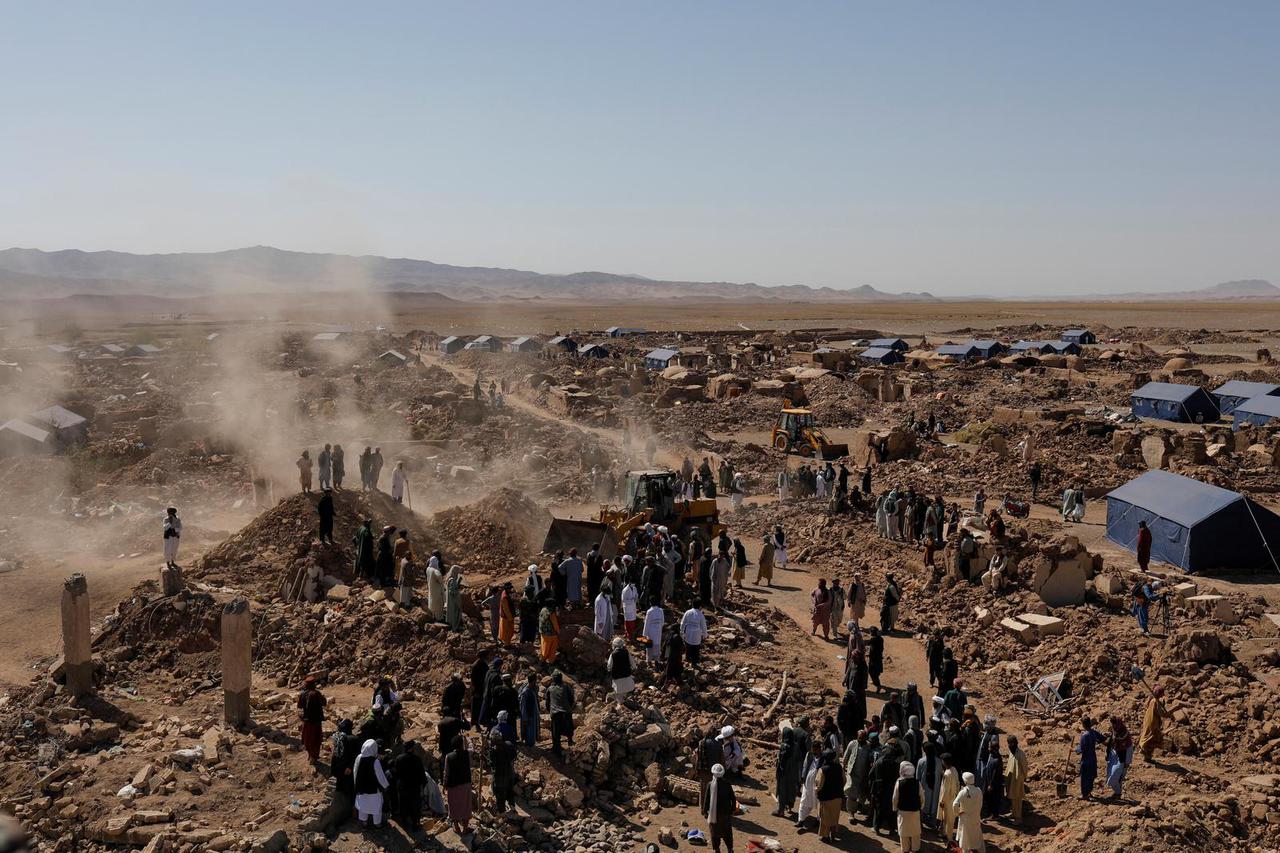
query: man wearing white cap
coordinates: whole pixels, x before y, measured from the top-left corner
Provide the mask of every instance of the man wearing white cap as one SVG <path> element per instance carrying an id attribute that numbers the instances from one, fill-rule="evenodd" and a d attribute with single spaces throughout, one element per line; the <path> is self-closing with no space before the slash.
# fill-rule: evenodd
<path id="1" fill-rule="evenodd" d="M 733 774 L 741 773 L 745 766 L 745 757 L 742 745 L 735 736 L 736 729 L 730 725 L 726 725 L 721 730 L 717 738 L 722 742 L 723 763 L 728 773 Z"/>
<path id="2" fill-rule="evenodd" d="M 611 589 L 604 586 L 596 596 L 594 603 L 594 633 L 603 640 L 609 640 L 614 632 L 615 615 L 611 595 Z"/>
<path id="3" fill-rule="evenodd" d="M 615 637 L 612 642 L 611 652 L 607 661 L 607 669 L 614 688 L 614 699 L 620 703 L 627 694 L 635 690 L 634 669 L 634 661 L 626 647 L 623 637 Z"/>
<path id="4" fill-rule="evenodd" d="M 905 853 L 913 853 L 920 849 L 922 831 L 921 820 L 922 799 L 920 786 L 915 777 L 915 766 L 909 761 L 902 761 L 899 770 L 899 779 L 894 788 L 893 795 L 893 807 L 897 813 L 897 825 L 901 850 Z"/>
<path id="5" fill-rule="evenodd" d="M 964 786 L 954 800 L 953 805 L 957 812 L 958 822 L 957 843 L 961 853 L 969 853 L 969 851 L 985 851 L 985 843 L 983 839 L 981 824 L 981 816 L 983 797 L 981 789 L 976 786 L 974 773 L 965 772 L 962 777 Z"/>
<path id="6" fill-rule="evenodd" d="M 731 785 L 725 778 L 726 768 L 717 762 L 711 769 L 712 779 L 708 785 L 706 795 L 703 802 L 703 813 L 707 817 L 712 852 L 719 853 L 722 841 L 728 853 L 733 853 L 732 818 L 737 809 L 736 796 Z"/>

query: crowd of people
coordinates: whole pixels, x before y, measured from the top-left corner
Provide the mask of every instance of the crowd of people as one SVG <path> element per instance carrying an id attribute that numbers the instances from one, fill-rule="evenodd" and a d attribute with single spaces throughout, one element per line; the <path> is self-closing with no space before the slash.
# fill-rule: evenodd
<path id="1" fill-rule="evenodd" d="M 726 610 L 745 582 L 749 561 L 745 543 L 723 530 L 713 537 L 695 527 L 677 533 L 659 522 L 635 527 L 613 557 L 570 549 L 528 566 L 521 588 L 509 581 L 477 591 L 482 627 L 495 649 L 478 657 L 467 676 L 456 672 L 443 691 L 434 753 L 404 739 L 400 700 L 389 678 L 380 680 L 363 719 L 338 721 L 329 762 L 339 800 L 363 823 L 377 827 L 389 812 L 406 828 L 417 829 L 424 808 L 446 816 L 460 836 L 470 831 L 479 769 L 486 772 L 497 811 L 512 809 L 521 750 L 543 750 L 557 760 L 573 745 L 577 692 L 564 671 L 559 645 L 563 618 L 569 611 L 586 611 L 592 631 L 609 645 L 605 672 L 613 701 L 630 701 L 641 675 L 661 687 L 684 682 L 687 668 L 706 667 L 707 614 Z M 994 715 L 979 716 L 943 630 L 931 631 L 925 649 L 932 694 L 926 697 L 914 682 L 895 689 L 884 684 L 885 640 L 895 631 L 904 592 L 892 573 L 887 574 L 877 612 L 868 626 L 868 588 L 860 573 L 821 579 L 810 594 L 811 634 L 845 646 L 845 671 L 841 703 L 820 719 L 801 716 L 782 725 L 774 765 L 775 813 L 831 842 L 839 836 L 842 814 L 898 841 L 903 851 L 918 850 L 926 832 L 961 852 L 984 849 L 983 820 L 1023 822 L 1029 767 L 1015 735 L 1004 736 Z M 848 467 L 827 463 L 782 469 L 777 482 L 780 500 L 805 497 L 831 501 L 832 508 L 865 507 L 881 537 L 924 549 L 926 567 L 934 567 L 934 553 L 952 542 L 956 574 L 977 583 L 973 563 L 978 547 L 956 504 L 899 486 L 874 495 L 870 464 L 852 485 Z M 354 576 L 411 604 L 415 586 L 426 585 L 426 611 L 454 632 L 464 630 L 462 598 L 467 590 L 459 564 L 446 568 L 439 550 L 420 562 L 408 531 L 389 524 L 377 531 L 365 517 L 353 540 Z M 1109 717 L 1105 734 L 1084 717 L 1076 746 L 1081 797 L 1092 797 L 1099 775 L 1098 749 L 1104 749 L 1103 782 L 1118 799 L 1136 750 L 1150 760 L 1161 744 L 1165 712 L 1159 687 L 1154 689 L 1136 740 L 1119 714 Z M 713 849 L 733 849 L 733 822 L 739 808 L 734 783 L 751 764 L 732 724 L 708 729 L 697 748 L 700 801 Z M 729 461 L 683 459 L 675 501 L 729 496 L 740 505 L 744 478 Z M 320 540 L 333 542 L 332 490 L 343 487 L 343 448 L 326 444 L 318 456 Z M 312 761 L 319 762 L 326 699 L 310 678 L 298 698 L 302 743 Z M 772 586 L 774 568 L 788 568 L 788 538 L 781 526 L 762 531 L 754 583 Z M 383 463 L 380 448 L 366 448 L 360 457 L 362 489 L 377 490 Z M 979 489 L 974 504 L 994 543 L 1002 542 L 1004 520 Z M 1069 521 L 1084 517 L 1084 489 L 1072 485 L 1063 495 L 1062 518 Z M 1000 546 L 986 567 L 996 591 L 1007 583 L 1008 557 Z M 1159 600 L 1159 588 L 1149 585 L 1135 596 L 1135 612 L 1145 633 L 1149 605 Z M 392 497 L 399 502 L 409 483 L 400 462 L 393 471 Z M 306 450 L 298 460 L 302 489 L 311 491 L 312 463 Z M 166 521 L 166 562 L 171 561 L 167 537 L 180 535 L 181 523 L 172 509 Z M 616 493 L 617 481 L 595 471 L 597 485 Z M 532 651 L 537 663 L 519 668 L 521 645 Z M 884 700 L 878 713 L 869 713 L 869 690 Z"/>

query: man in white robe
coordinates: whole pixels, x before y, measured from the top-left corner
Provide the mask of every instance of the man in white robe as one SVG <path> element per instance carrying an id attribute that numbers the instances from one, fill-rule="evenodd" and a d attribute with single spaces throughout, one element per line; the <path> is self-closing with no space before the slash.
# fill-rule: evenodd
<path id="1" fill-rule="evenodd" d="M 365 741 L 355 762 L 352 773 L 356 792 L 355 803 L 358 821 L 362 823 L 367 821 L 374 826 L 381 826 L 385 790 L 390 786 L 378 756 L 378 748 L 376 740 L 370 739 Z"/>
<path id="2" fill-rule="evenodd" d="M 953 801 L 958 820 L 957 833 L 958 848 L 963 853 L 971 851 L 986 851 L 982 832 L 981 817 L 983 798 L 982 790 L 976 786 L 974 774 L 967 772 L 963 774 L 964 786 Z"/>
<path id="3" fill-rule="evenodd" d="M 820 753 L 821 743 L 815 743 L 805 761 L 802 772 L 802 785 L 800 802 L 795 825 L 800 828 L 808 816 L 814 813 L 817 808 L 816 776 L 822 765 Z"/>
<path id="4" fill-rule="evenodd" d="M 628 638 L 634 641 L 637 615 L 638 591 L 633 583 L 628 582 L 622 589 L 621 602 L 625 629 Z"/>
<path id="5" fill-rule="evenodd" d="M 615 615 L 612 602 L 608 590 L 602 588 L 601 592 L 597 595 L 594 604 L 594 634 L 607 641 L 612 635 L 614 630 Z"/>
<path id="6" fill-rule="evenodd" d="M 427 578 L 427 604 L 428 610 L 435 621 L 443 621 L 445 613 L 445 589 L 443 575 L 438 557 L 432 555 L 426 571 Z"/>
<path id="7" fill-rule="evenodd" d="M 407 473 L 404 471 L 403 462 L 398 462 L 392 476 L 392 483 L 391 496 L 394 502 L 399 503 L 403 502 L 405 492 L 408 482 Z"/>
<path id="8" fill-rule="evenodd" d="M 656 604 L 649 608 L 646 614 L 643 632 L 649 643 L 646 652 L 647 659 L 652 662 L 656 662 L 660 658 L 663 626 L 665 618 L 663 608 Z"/>
<path id="9" fill-rule="evenodd" d="M 182 524 L 175 507 L 168 507 L 162 528 L 165 565 L 171 568 L 176 567 L 176 561 L 182 528 Z"/>

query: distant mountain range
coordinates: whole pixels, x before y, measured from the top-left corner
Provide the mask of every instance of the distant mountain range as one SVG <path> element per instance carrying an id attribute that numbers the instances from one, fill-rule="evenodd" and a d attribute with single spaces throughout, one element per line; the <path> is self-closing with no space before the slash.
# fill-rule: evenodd
<path id="1" fill-rule="evenodd" d="M 423 260 L 294 252 L 261 246 L 220 252 L 141 255 L 117 252 L 46 251 L 16 248 L 0 251 L 0 298 L 46 298 L 85 294 L 98 295 L 149 294 L 180 297 L 226 292 L 286 293 L 359 291 L 434 292 L 458 300 L 488 300 L 504 298 L 586 301 L 628 301 L 677 297 L 692 300 L 841 302 L 854 301 L 936 301 L 930 293 L 889 294 L 866 285 L 849 289 L 796 285 L 769 287 L 749 283 L 660 281 L 641 276 L 594 272 L 552 275 L 512 269 L 452 266 Z"/>
<path id="2" fill-rule="evenodd" d="M 1178 300 L 1199 301 L 1268 300 L 1280 300 L 1280 288 L 1268 281 L 1255 279 L 1224 282 L 1204 288 L 1186 291 L 1146 292 L 1130 292 L 1115 294 L 1099 294 L 1087 298 L 1110 301 L 1174 301 Z"/>
<path id="3" fill-rule="evenodd" d="M 508 299 L 589 302 L 629 301 L 674 298 L 695 301 L 851 302 L 942 301 L 928 292 L 888 293 L 867 285 L 845 289 L 799 285 L 765 286 L 752 283 L 664 281 L 637 275 L 593 271 L 568 274 L 547 274 L 504 268 L 454 266 L 415 259 L 295 252 L 259 246 L 219 252 L 142 255 L 118 252 L 53 251 L 15 248 L 0 251 L 0 298 L 37 299 L 82 296 L 150 295 L 183 298 L 221 293 L 328 293 L 371 291 L 424 294 L 465 301 Z M 1264 280 L 1240 280 L 1181 292 L 1135 292 L 1056 297 L 1092 301 L 1191 301 L 1280 299 L 1280 288 Z M 953 301 L 989 298 L 971 295 Z"/>

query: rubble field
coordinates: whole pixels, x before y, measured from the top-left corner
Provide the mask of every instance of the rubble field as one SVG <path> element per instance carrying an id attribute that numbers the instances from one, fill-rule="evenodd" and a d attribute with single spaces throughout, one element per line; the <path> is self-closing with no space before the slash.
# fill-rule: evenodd
<path id="1" fill-rule="evenodd" d="M 1274 850 L 1280 828 L 1280 594 L 1273 575 L 1194 575 L 1154 562 L 1150 572 L 1172 588 L 1169 629 L 1142 636 L 1129 609 L 1138 567 L 1131 553 L 1104 539 L 1105 493 L 1154 468 L 1246 493 L 1265 507 L 1280 501 L 1280 427 L 1156 422 L 1131 415 L 1128 394 L 1152 379 L 1215 388 L 1230 379 L 1280 384 L 1280 369 L 1257 351 L 1275 344 L 1279 331 L 1099 326 L 1081 355 L 1009 356 L 952 364 L 929 353 L 948 339 L 1056 340 L 1058 326 L 973 324 L 910 335 L 902 365 L 864 364 L 861 341 L 894 334 L 891 328 L 570 335 L 605 347 L 599 358 L 552 344 L 535 353 L 436 350 L 446 335 L 423 329 L 355 333 L 330 346 L 287 324 L 229 330 L 215 341 L 169 329 L 155 357 L 108 356 L 93 335 L 79 342 L 81 357 L 35 359 L 17 375 L 7 372 L 4 419 L 56 404 L 84 417 L 84 428 L 40 452 L 0 456 L 0 582 L 8 585 L 13 652 L 0 700 L 0 807 L 18 817 L 38 851 L 249 851 L 394 849 L 589 851 L 690 848 L 681 831 L 698 825 L 696 744 L 708 730 L 732 723 L 752 760 L 738 791 L 748 810 L 738 837 L 775 838 L 781 850 L 815 850 L 815 840 L 772 815 L 773 757 L 781 720 L 833 715 L 842 697 L 843 645 L 811 637 L 806 602 L 818 578 L 863 579 L 869 592 L 866 622 L 874 623 L 889 572 L 904 589 L 898 629 L 890 639 L 886 686 L 929 689 L 923 642 L 937 628 L 948 638 L 972 701 L 1026 748 L 1030 770 L 1028 824 L 986 823 L 991 849 L 1031 851 Z M 635 643 L 637 693 L 613 702 L 605 670 L 608 649 L 583 607 L 562 614 L 560 668 L 577 692 L 576 738 L 561 760 L 538 748 L 519 747 L 517 809 L 499 814 L 486 787 L 479 798 L 476 835 L 461 840 L 443 819 L 428 817 L 415 837 L 396 824 L 371 833 L 334 819 L 331 780 L 309 767 L 298 737 L 296 691 L 312 675 L 329 698 L 325 737 L 339 717 L 363 718 L 378 676 L 392 677 L 404 702 L 406 736 L 418 739 L 437 775 L 439 697 L 450 676 L 496 650 L 517 678 L 550 676 L 534 645 L 496 643 L 482 602 L 496 583 L 522 588 L 528 564 L 550 568 L 542 543 L 553 516 L 585 516 L 620 501 L 626 471 L 706 460 L 745 474 L 745 504 L 718 495 L 719 518 L 755 559 L 764 532 L 783 526 L 792 565 L 768 588 L 732 589 L 722 612 L 709 611 L 703 667 L 668 685 Z M 849 448 L 843 464 L 855 489 L 869 464 L 876 495 L 896 486 L 955 505 L 978 544 L 972 583 L 958 574 L 955 538 L 926 565 L 923 547 L 881 538 L 866 500 L 843 513 L 795 489 L 779 503 L 778 477 L 813 462 L 775 449 L 769 435 L 784 404 L 809 407 L 818 426 Z M 1073 797 L 1079 717 L 1120 715 L 1136 735 L 1151 686 L 1160 683 L 1171 718 L 1157 762 L 1134 761 L 1123 801 L 1082 801 Z M 432 619 L 420 571 L 406 601 L 355 576 L 353 538 L 363 519 L 408 531 L 419 564 L 434 550 L 464 573 L 461 632 Z M 223 723 L 223 608 L 243 598 L 252 622 L 251 722 L 238 728 Z M 91 599 L 93 694 L 73 700 L 59 638 L 62 579 L 84 572 Z M 317 493 L 300 493 L 296 460 L 305 448 L 313 462 L 327 442 L 345 448 L 345 480 L 334 496 L 334 543 L 318 538 Z M 980 489 L 990 510 L 1008 496 L 1028 501 L 1033 463 L 1042 475 L 1028 518 L 1004 517 L 1005 584 L 982 574 L 997 545 L 984 520 L 969 512 Z M 169 505 L 182 515 L 181 582 L 161 577 L 161 521 Z M 1052 711 L 1028 703 L 1028 684 L 1060 671 L 1070 677 L 1073 701 Z M 1082 524 L 1066 524 L 1057 511 L 1064 489 L 1079 487 L 1088 501 Z M 378 446 L 385 460 L 377 490 L 361 489 L 360 454 Z M 897 849 L 896 843 L 854 827 L 856 849 Z M 403 502 L 389 497 L 391 470 L 402 461 L 409 483 Z M 646 363 L 656 348 L 676 350 L 669 363 Z M 693 595 L 681 577 L 676 600 Z"/>

